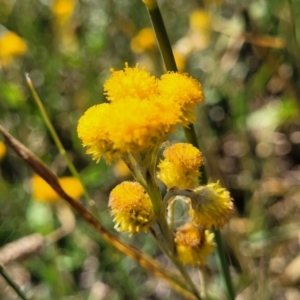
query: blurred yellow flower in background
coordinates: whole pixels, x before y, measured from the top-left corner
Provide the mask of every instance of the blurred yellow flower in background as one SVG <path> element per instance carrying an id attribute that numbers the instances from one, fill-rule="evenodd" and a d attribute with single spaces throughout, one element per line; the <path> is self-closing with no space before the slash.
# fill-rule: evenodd
<path id="1" fill-rule="evenodd" d="M 191 39 L 193 43 L 195 48 L 200 50 L 205 48 L 209 45 L 210 41 L 210 37 L 212 28 L 212 21 L 210 13 L 207 11 L 202 9 L 198 9 L 193 12 L 190 16 L 189 20 L 191 32 Z"/>
<path id="2" fill-rule="evenodd" d="M 173 53 L 176 64 L 178 71 L 178 72 L 182 72 L 185 68 L 185 66 L 186 62 L 185 64 L 186 59 L 184 55 L 180 54 L 178 51 L 174 50 L 173 49 Z"/>
<path id="3" fill-rule="evenodd" d="M 211 17 L 209 13 L 205 10 L 199 9 L 200 10 L 195 10 L 190 16 L 189 20 L 190 24 L 190 28 L 195 31 L 203 32 L 207 32 L 211 30 Z"/>
<path id="4" fill-rule="evenodd" d="M 32 196 L 34 200 L 44 203 L 55 203 L 60 201 L 60 197 L 44 179 L 37 175 L 34 175 L 30 181 L 31 185 L 32 192 Z M 82 185 L 78 179 L 73 177 L 63 177 L 59 178 L 59 182 L 65 192 L 74 199 L 78 200 L 84 191 Z"/>
<path id="5" fill-rule="evenodd" d="M 10 31 L 8 31 L 3 34 L 0 38 L 0 64 L 4 67 L 8 66 L 13 60 L 14 57 L 19 56 L 20 56 L 26 53 L 27 49 L 27 44 L 25 40 L 20 37 L 15 33 Z"/>
<path id="6" fill-rule="evenodd" d="M 78 43 L 75 31 L 76 27 L 74 21 L 73 14 L 76 7 L 76 0 L 53 0 L 52 2 L 51 9 L 54 16 L 53 21 L 52 19 L 54 32 L 58 40 L 57 45 L 62 53 L 75 53 L 78 49 Z"/>
<path id="7" fill-rule="evenodd" d="M 131 50 L 135 53 L 141 53 L 147 50 L 149 50 L 153 49 L 156 45 L 156 39 L 155 34 L 152 28 L 148 27 L 150 28 L 145 28 L 139 31 L 136 36 L 133 37 L 130 44 Z"/>
<path id="8" fill-rule="evenodd" d="M 131 174 L 131 172 L 127 165 L 125 164 L 123 160 L 118 160 L 114 166 L 113 171 L 116 177 L 121 177 L 121 178 L 130 176 Z"/>
<path id="9" fill-rule="evenodd" d="M 74 0 L 55 0 L 52 2 L 51 9 L 54 15 L 58 18 L 62 20 L 68 19 L 72 14 L 75 8 L 76 3 L 75 2 Z"/>
<path id="10" fill-rule="evenodd" d="M 1 140 L 0 142 L 0 160 L 5 156 L 6 152 L 6 146 Z"/>

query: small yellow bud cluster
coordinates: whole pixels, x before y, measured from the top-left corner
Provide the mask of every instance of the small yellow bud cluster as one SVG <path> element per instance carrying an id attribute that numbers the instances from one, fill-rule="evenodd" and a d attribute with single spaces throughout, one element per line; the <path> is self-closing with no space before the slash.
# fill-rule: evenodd
<path id="1" fill-rule="evenodd" d="M 205 263 L 207 257 L 211 254 L 215 247 L 215 245 L 213 241 L 214 235 L 207 230 L 204 230 L 198 226 L 193 223 L 189 222 L 182 226 L 177 229 L 175 239 L 176 248 L 178 257 L 180 261 L 185 264 L 196 265 L 200 265 Z"/>
<path id="2" fill-rule="evenodd" d="M 175 186 L 181 189 L 193 189 L 191 196 L 186 201 L 189 207 L 190 221 L 177 229 L 175 241 L 178 258 L 185 264 L 197 265 L 205 263 L 205 258 L 214 250 L 213 234 L 209 234 L 209 231 L 204 229 L 209 229 L 213 226 L 216 228 L 220 228 L 226 224 L 234 212 L 234 208 L 232 200 L 228 191 L 217 183 L 210 183 L 205 186 L 196 187 L 198 179 L 200 175 L 199 169 L 203 162 L 203 158 L 201 152 L 190 144 L 178 143 L 167 148 L 163 153 L 165 158 L 158 165 L 159 170 L 157 174 L 158 178 L 170 189 Z"/>

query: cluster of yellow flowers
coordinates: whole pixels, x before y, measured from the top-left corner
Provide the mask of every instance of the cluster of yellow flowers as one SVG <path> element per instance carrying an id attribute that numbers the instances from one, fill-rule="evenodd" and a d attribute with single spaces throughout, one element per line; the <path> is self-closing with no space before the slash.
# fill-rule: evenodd
<path id="1" fill-rule="evenodd" d="M 177 125 L 182 125 L 186 126 L 195 120 L 195 116 L 193 110 L 196 104 L 204 101 L 202 90 L 200 83 L 186 74 L 170 73 L 163 75 L 159 80 L 152 76 L 143 68 L 139 70 L 138 65 L 134 68 L 129 68 L 127 63 L 123 71 L 116 71 L 112 70 L 112 76 L 104 85 L 105 93 L 107 97 L 108 103 L 99 104 L 92 107 L 86 111 L 79 121 L 78 128 L 78 135 L 82 141 L 84 146 L 88 148 L 87 153 L 91 154 L 95 160 L 99 161 L 103 155 L 108 162 L 122 156 L 126 153 L 141 153 L 148 152 L 150 148 L 155 147 L 163 142 L 170 133 L 174 131 Z"/>
<path id="2" fill-rule="evenodd" d="M 223 227 L 234 213 L 234 208 L 232 200 L 228 191 L 220 186 L 219 183 L 210 183 L 204 186 L 198 186 L 198 179 L 200 175 L 199 168 L 203 164 L 203 160 L 201 152 L 190 144 L 178 143 L 167 148 L 164 152 L 164 158 L 158 165 L 159 170 L 157 175 L 160 180 L 165 183 L 168 189 L 170 189 L 175 186 L 189 192 L 190 197 L 186 197 L 186 202 L 189 208 L 189 214 L 190 218 L 187 223 L 177 229 L 175 236 L 175 241 L 178 257 L 184 264 L 199 265 L 204 263 L 207 256 L 214 250 L 213 234 L 208 231 L 213 225 L 216 229 Z"/>
<path id="3" fill-rule="evenodd" d="M 141 163 L 148 164 L 154 163 L 154 169 L 158 167 L 157 177 L 170 189 L 175 187 L 191 192 L 192 197 L 185 197 L 189 210 L 189 219 L 187 223 L 176 230 L 173 237 L 178 258 L 185 264 L 198 265 L 204 263 L 206 258 L 214 249 L 213 234 L 209 233 L 211 226 L 218 228 L 224 225 L 232 215 L 234 210 L 232 200 L 228 192 L 217 183 L 211 183 L 205 186 L 198 187 L 198 180 L 201 175 L 199 169 L 203 162 L 202 154 L 198 149 L 189 144 L 183 143 L 175 144 L 167 148 L 163 153 L 165 158 L 156 166 L 157 151 L 170 133 L 174 131 L 177 125 L 187 126 L 195 120 L 194 110 L 196 105 L 204 101 L 202 88 L 199 82 L 186 74 L 176 73 L 168 73 L 158 78 L 153 77 L 143 68 L 136 67 L 131 69 L 126 63 L 124 70 L 119 71 L 111 70 L 111 78 L 106 81 L 104 88 L 108 103 L 99 104 L 88 109 L 80 119 L 78 125 L 78 135 L 87 149 L 87 153 L 92 155 L 93 159 L 97 161 L 103 156 L 107 162 L 123 158 L 134 175 L 138 173 L 141 177 L 135 175 L 136 182 L 123 182 L 112 190 L 109 200 L 109 207 L 114 218 L 116 230 L 132 234 L 149 230 L 158 215 L 154 209 L 153 194 L 148 184 L 149 176 L 156 176 L 148 172 L 142 173 L 146 166 L 140 166 Z M 150 170 L 153 166 L 148 165 L 145 169 Z M 151 160 L 140 159 L 151 156 Z"/>

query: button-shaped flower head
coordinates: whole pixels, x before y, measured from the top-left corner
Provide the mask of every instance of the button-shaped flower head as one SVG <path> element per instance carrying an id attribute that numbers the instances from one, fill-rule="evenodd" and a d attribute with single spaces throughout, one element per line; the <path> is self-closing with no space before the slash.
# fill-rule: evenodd
<path id="1" fill-rule="evenodd" d="M 204 230 L 192 223 L 188 223 L 178 228 L 175 236 L 175 240 L 176 250 L 178 258 L 183 264 L 188 265 L 200 265 L 205 264 L 207 258 L 213 251 L 215 247 L 213 240 L 214 235 L 207 230 Z"/>
<path id="2" fill-rule="evenodd" d="M 186 126 L 190 123 L 195 123 L 195 113 L 194 111 L 196 104 L 204 102 L 204 96 L 202 88 L 200 82 L 195 79 L 184 73 L 179 73 L 169 72 L 171 73 L 164 74 L 158 82 L 158 89 L 161 94 L 172 99 L 174 103 L 180 105 L 181 110 L 183 114 L 180 125 Z"/>
<path id="3" fill-rule="evenodd" d="M 186 188 L 194 188 L 197 184 L 197 179 L 200 175 L 199 171 L 199 167 L 203 164 L 203 157 L 200 151 L 196 148 L 190 144 L 186 143 L 178 143 L 169 147 L 165 150 L 163 154 L 165 158 L 159 163 L 158 167 L 160 170 L 157 174 L 158 178 L 169 188 L 176 186 L 183 189 Z"/>
<path id="4" fill-rule="evenodd" d="M 143 68 L 139 68 L 138 63 L 135 68 L 130 68 L 126 62 L 124 70 L 116 71 L 113 69 L 111 69 L 112 76 L 105 82 L 104 86 L 105 94 L 108 100 L 112 102 L 117 101 L 123 101 L 124 98 L 137 98 L 141 100 L 148 99 L 152 96 L 157 94 L 157 87 L 156 78 L 153 76 Z"/>
<path id="5" fill-rule="evenodd" d="M 201 186 L 195 189 L 195 197 L 191 199 L 191 203 L 189 213 L 193 221 L 200 226 L 203 227 L 209 228 L 213 226 L 216 228 L 220 228 L 224 226 L 232 216 L 234 212 L 234 206 L 233 201 L 228 191 L 220 186 L 219 182 L 215 183 L 211 183 L 205 186 Z"/>
<path id="6" fill-rule="evenodd" d="M 141 231 L 147 231 L 151 225 L 154 218 L 154 214 L 152 204 L 150 199 L 148 195 L 143 188 L 139 183 L 135 182 L 124 181 L 113 189 L 110 194 L 109 201 L 109 205 L 111 213 L 114 217 L 115 227 L 118 230 L 122 232 L 129 232 L 130 234 L 137 233 Z"/>

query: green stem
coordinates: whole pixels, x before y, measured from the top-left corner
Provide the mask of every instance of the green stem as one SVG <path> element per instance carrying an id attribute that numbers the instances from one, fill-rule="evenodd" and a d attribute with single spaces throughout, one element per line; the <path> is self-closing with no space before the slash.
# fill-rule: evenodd
<path id="1" fill-rule="evenodd" d="M 150 197 L 153 204 L 155 205 L 154 208 L 156 207 L 155 212 L 157 222 L 160 228 L 165 240 L 168 245 L 171 252 L 174 253 L 175 249 L 173 233 L 171 232 L 164 214 L 162 210 L 163 209 L 162 205 L 163 203 L 161 193 L 158 184 L 156 180 L 155 173 L 156 159 L 151 162 L 149 171 L 146 177 L 147 185 L 148 185 L 148 189 L 147 191 Z M 157 152 L 155 155 L 156 155 L 157 158 Z"/>
<path id="2" fill-rule="evenodd" d="M 213 228 L 213 231 L 215 235 L 215 240 L 217 244 L 217 260 L 223 279 L 224 280 L 227 291 L 227 299 L 233 300 L 235 299 L 235 295 L 234 290 L 232 284 L 231 277 L 228 266 L 227 260 L 225 255 L 225 251 L 220 231 Z"/>
<path id="3" fill-rule="evenodd" d="M 200 149 L 198 142 L 198 141 L 194 127 L 194 125 L 193 124 L 189 124 L 189 127 L 184 127 L 184 131 L 185 135 L 187 141 L 197 148 Z M 200 171 L 201 176 L 199 179 L 200 183 L 203 184 L 207 184 L 208 180 L 206 169 L 204 165 L 205 164 L 202 164 L 199 171 Z"/>
<path id="4" fill-rule="evenodd" d="M 162 57 L 166 67 L 167 71 L 177 71 L 177 69 L 174 57 L 171 46 L 164 24 L 159 8 L 156 1 L 152 1 L 151 5 L 146 4 L 151 20 L 157 39 Z M 215 239 L 217 246 L 217 254 L 219 258 L 220 264 L 220 271 L 224 279 L 227 291 L 228 299 L 234 299 L 234 295 L 232 283 L 228 265 L 225 254 L 221 236 L 219 231 L 215 230 Z M 194 127 L 191 123 L 189 127 L 184 129 L 187 141 L 199 149 L 200 149 Z M 202 177 L 201 180 L 203 184 L 207 184 L 208 181 L 205 168 L 203 165 L 201 169 L 202 173 Z"/>
<path id="5" fill-rule="evenodd" d="M 91 202 L 91 198 L 82 182 L 81 178 L 74 165 L 68 156 L 66 151 L 55 130 L 51 122 L 40 98 L 35 89 L 31 80 L 28 73 L 25 74 L 26 81 L 33 98 L 35 101 L 39 109 L 43 119 L 60 153 L 64 158 L 70 171 L 72 175 L 80 181 L 83 187 L 85 197 L 90 204 Z"/>
<path id="6" fill-rule="evenodd" d="M 166 30 L 162 17 L 159 7 L 156 4 L 155 7 L 147 7 L 151 22 L 154 29 L 157 40 L 161 55 L 165 65 L 166 69 L 169 71 L 177 72 L 177 68 L 172 49 Z"/>
<path id="7" fill-rule="evenodd" d="M 28 300 L 28 298 L 26 296 L 17 284 L 13 281 L 5 270 L 1 264 L 0 267 L 0 273 L 4 279 L 5 279 L 8 284 L 17 294 L 20 298 L 24 300 Z"/>
<path id="8" fill-rule="evenodd" d="M 154 148 L 145 155 L 143 159 L 139 157 L 128 154 L 123 155 L 123 160 L 130 170 L 132 174 L 136 181 L 140 183 L 148 194 L 151 200 L 153 207 L 154 212 L 158 226 L 159 226 L 165 241 L 174 253 L 174 244 L 173 237 L 172 233 L 169 228 L 166 220 L 162 214 L 162 197 L 155 176 L 155 170 L 159 147 Z M 140 165 L 146 166 L 144 170 L 140 170 Z M 139 161 L 139 163 L 136 162 Z"/>
<path id="9" fill-rule="evenodd" d="M 176 255 L 172 254 L 169 250 L 164 243 L 163 244 L 159 238 L 157 238 L 155 231 L 151 228 L 150 227 L 150 232 L 157 243 L 162 252 L 166 255 L 177 268 L 180 272 L 184 278 L 191 288 L 193 293 L 194 293 L 197 298 L 197 299 L 201 300 L 202 299 L 200 295 L 198 290 L 195 285 L 191 279 L 189 274 L 185 268 L 177 258 Z"/>
<path id="10" fill-rule="evenodd" d="M 298 75 L 299 77 L 300 69 L 300 49 L 297 37 L 296 28 L 296 26 L 294 14 L 292 3 L 292 0 L 288 0 L 289 9 L 290 15 L 290 19 L 292 28 L 292 32 L 293 36 L 295 50 L 294 51 L 295 58 L 298 71 Z"/>

